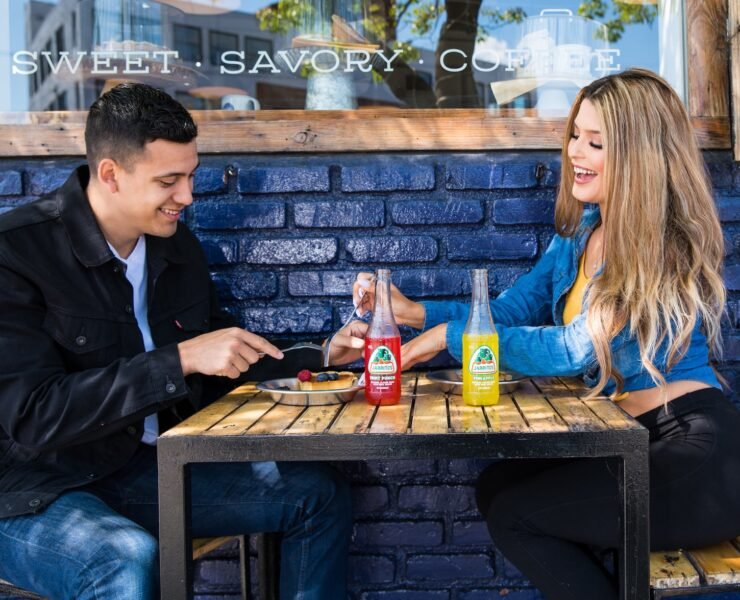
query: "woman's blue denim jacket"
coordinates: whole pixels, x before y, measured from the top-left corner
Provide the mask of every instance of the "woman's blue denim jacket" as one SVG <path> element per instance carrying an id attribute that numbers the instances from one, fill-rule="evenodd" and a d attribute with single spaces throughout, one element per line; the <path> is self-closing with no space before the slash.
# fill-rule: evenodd
<path id="1" fill-rule="evenodd" d="M 544 254 L 530 272 L 520 277 L 511 288 L 499 295 L 490 305 L 499 338 L 499 357 L 501 369 L 528 376 L 569 376 L 582 375 L 587 385 L 592 386 L 598 381 L 599 371 L 591 339 L 587 331 L 584 310 L 568 325 L 563 324 L 563 311 L 566 295 L 576 279 L 579 258 L 591 232 L 599 222 L 600 215 L 598 207 L 585 209 L 576 235 L 567 238 L 556 235 Z M 657 351 L 655 363 L 668 382 L 680 380 L 697 380 L 719 388 L 720 384 L 709 362 L 708 345 L 698 322 L 692 334 L 689 347 L 681 360 L 668 371 L 665 364 L 666 344 Z M 469 304 L 449 301 L 422 302 L 426 309 L 425 330 L 441 323 L 447 323 L 447 347 L 451 355 L 460 362 L 462 354 L 462 336 L 468 316 Z M 611 346 L 614 364 L 625 380 L 624 391 L 654 387 L 654 382 L 641 365 L 638 341 L 625 328 L 613 341 Z M 611 378 L 603 392 L 610 394 L 615 390 L 615 383 Z"/>

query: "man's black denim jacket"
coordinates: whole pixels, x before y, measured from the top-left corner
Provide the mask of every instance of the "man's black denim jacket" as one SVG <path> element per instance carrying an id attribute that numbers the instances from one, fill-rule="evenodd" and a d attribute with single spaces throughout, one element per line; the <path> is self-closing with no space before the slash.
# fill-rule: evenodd
<path id="1" fill-rule="evenodd" d="M 206 332 L 236 324 L 220 310 L 204 254 L 196 238 L 181 222 L 172 238 L 147 237 L 148 297 L 149 322 L 156 349 L 146 353 L 133 310 L 133 291 L 125 276 L 122 264 L 113 256 L 91 210 L 85 191 L 90 172 L 85 167 L 77 169 L 57 192 L 0 216 L 0 518 L 40 511 L 64 491 L 114 473 L 130 459 L 141 440 L 144 416 L 158 412 L 165 426 L 186 417 L 235 386 L 235 381 L 197 375 L 183 377 L 176 343 Z M 261 360 L 244 379 L 263 379 Z"/>

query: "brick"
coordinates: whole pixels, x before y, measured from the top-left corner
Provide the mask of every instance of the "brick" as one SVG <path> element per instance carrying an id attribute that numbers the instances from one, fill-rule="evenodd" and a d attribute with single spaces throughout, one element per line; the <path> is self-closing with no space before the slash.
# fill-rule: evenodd
<path id="1" fill-rule="evenodd" d="M 284 203 L 279 202 L 244 202 L 210 200 L 195 202 L 191 208 L 194 227 L 205 230 L 230 230 L 284 228 L 286 220 Z"/>
<path id="2" fill-rule="evenodd" d="M 373 522 L 359 522 L 355 524 L 354 543 L 361 547 L 374 546 L 436 546 L 441 544 L 443 540 L 443 523 L 436 521 L 375 521 Z"/>
<path id="3" fill-rule="evenodd" d="M 394 561 L 384 556 L 366 555 L 360 555 L 354 554 L 349 557 L 349 573 L 351 581 L 365 586 L 369 584 L 392 583 L 395 578 L 395 565 Z"/>
<path id="4" fill-rule="evenodd" d="M 352 239 L 346 242 L 346 248 L 351 262 L 362 263 L 372 262 L 385 263 L 412 262 L 427 262 L 435 260 L 438 254 L 437 242 L 434 238 L 425 236 L 398 236 L 394 237 L 387 237 Z"/>
<path id="5" fill-rule="evenodd" d="M 236 263 L 238 260 L 238 253 L 239 245 L 236 239 L 201 237 L 200 242 L 206 256 L 208 263 L 212 265 L 220 265 Z"/>
<path id="6" fill-rule="evenodd" d="M 241 267 L 230 271 L 216 273 L 213 278 L 220 298 L 231 300 L 241 300 L 265 298 L 272 298 L 276 296 L 278 291 L 277 276 L 273 273 L 257 272 Z"/>
<path id="7" fill-rule="evenodd" d="M 493 233 L 485 236 L 477 235 L 453 235 L 448 238 L 448 258 L 452 260 L 509 260 L 533 258 L 537 255 L 537 237 L 532 234 L 507 234 Z"/>
<path id="8" fill-rule="evenodd" d="M 543 187 L 558 187 L 560 182 L 561 174 L 561 163 L 559 159 L 548 163 L 541 183 Z"/>
<path id="9" fill-rule="evenodd" d="M 707 169 L 714 188 L 718 188 L 729 187 L 733 185 L 732 162 L 710 162 L 706 163 Z"/>
<path id="10" fill-rule="evenodd" d="M 356 277 L 356 273 L 340 272 L 290 272 L 288 275 L 288 291 L 291 296 L 350 296 L 352 292 L 352 287 Z"/>
<path id="11" fill-rule="evenodd" d="M 447 554 L 443 555 L 415 555 L 408 558 L 406 566 L 407 579 L 411 579 L 455 582 L 459 580 L 484 579 L 490 579 L 495 575 L 492 562 L 489 556 L 482 554 Z"/>
<path id="12" fill-rule="evenodd" d="M 503 180 L 503 167 L 499 164 L 494 163 L 490 161 L 465 161 L 465 164 L 447 163 L 446 189 L 451 190 L 490 190 L 500 188 Z"/>
<path id="13" fill-rule="evenodd" d="M 485 217 L 482 203 L 474 200 L 457 200 L 448 202 L 432 201 L 405 201 L 393 203 L 391 207 L 391 214 L 393 222 L 400 225 L 468 224 L 481 223 Z"/>
<path id="14" fill-rule="evenodd" d="M 22 178 L 20 171 L 2 171 L 0 174 L 0 196 L 20 195 L 23 193 Z"/>
<path id="15" fill-rule="evenodd" d="M 548 200 L 527 198 L 508 198 L 495 200 L 493 204 L 492 218 L 494 223 L 506 225 L 523 224 L 554 224 L 554 202 Z"/>
<path id="16" fill-rule="evenodd" d="M 433 190 L 435 185 L 434 166 L 414 164 L 410 162 L 396 159 L 381 162 L 376 159 L 370 165 L 341 166 L 341 188 L 343 192 L 393 191 L 408 190 Z"/>
<path id="17" fill-rule="evenodd" d="M 740 263 L 735 265 L 727 266 L 725 269 L 724 274 L 725 284 L 728 290 L 733 291 L 740 291 Z"/>
<path id="18" fill-rule="evenodd" d="M 383 486 L 358 486 L 356 485 L 352 487 L 352 502 L 353 512 L 358 515 L 363 514 L 376 513 L 386 510 L 389 506 L 389 496 L 387 488 Z"/>
<path id="19" fill-rule="evenodd" d="M 227 187 L 226 183 L 224 170 L 220 168 L 200 166 L 195 172 L 194 183 L 194 194 L 206 194 L 217 193 L 225 191 Z"/>
<path id="20" fill-rule="evenodd" d="M 535 187 L 538 183 L 537 176 L 537 163 L 529 162 L 512 162 L 503 164 L 503 174 L 500 187 L 504 189 L 522 189 Z"/>
<path id="21" fill-rule="evenodd" d="M 263 334 L 314 333 L 324 333 L 332 330 L 332 313 L 330 308 L 322 306 L 291 306 L 293 307 L 269 308 L 246 308 L 241 311 L 242 321 L 246 329 L 253 332 Z"/>
<path id="22" fill-rule="evenodd" d="M 452 459 L 445 462 L 446 469 L 443 472 L 445 477 L 451 477 L 459 479 L 475 480 L 483 469 L 490 464 L 490 460 L 482 459 Z"/>
<path id="23" fill-rule="evenodd" d="M 457 521 L 453 523 L 452 536 L 452 544 L 457 545 L 486 545 L 491 544 L 491 538 L 485 522 L 481 521 Z"/>
<path id="24" fill-rule="evenodd" d="M 731 327 L 740 328 L 740 299 L 735 301 L 728 301 L 726 304 L 727 312 L 729 320 Z"/>
<path id="25" fill-rule="evenodd" d="M 450 600 L 449 592 L 437 590 L 390 590 L 386 591 L 372 591 L 363 593 L 360 600 Z"/>
<path id="26" fill-rule="evenodd" d="M 439 296 L 455 296 L 463 294 L 469 294 L 470 290 L 469 275 L 465 271 L 458 269 L 415 269 L 413 270 L 397 270 L 392 273 L 393 282 L 404 294 L 410 297 L 419 298 Z"/>
<path id="27" fill-rule="evenodd" d="M 194 577 L 194 588 L 196 592 L 221 592 L 234 589 L 239 590 L 240 566 L 238 560 L 202 560 L 197 562 Z"/>
<path id="28" fill-rule="evenodd" d="M 475 510 L 474 492 L 472 486 L 460 486 L 438 485 L 433 486 L 415 485 L 402 486 L 399 491 L 398 504 L 399 508 L 405 511 L 428 511 L 453 512 L 458 513 Z"/>
<path id="29" fill-rule="evenodd" d="M 531 270 L 531 267 L 501 267 L 497 265 L 489 271 L 489 288 L 497 295 L 510 288 L 516 281 L 520 277 Z"/>
<path id="30" fill-rule="evenodd" d="M 72 167 L 65 168 L 57 167 L 42 167 L 28 172 L 28 193 L 32 195 L 41 195 L 46 194 L 55 190 L 62 186 L 69 176 L 73 169 Z"/>
<path id="31" fill-rule="evenodd" d="M 336 238 L 320 238 L 310 239 L 302 239 L 242 240 L 240 252 L 240 258 L 245 262 L 253 264 L 280 264 L 291 265 L 328 263 L 337 257 L 338 245 Z"/>
<path id="32" fill-rule="evenodd" d="M 496 599 L 515 600 L 544 600 L 542 595 L 537 589 L 529 589 L 513 590 L 506 588 L 502 588 L 497 591 L 486 589 L 465 591 L 458 594 L 458 600 L 492 600 Z"/>
<path id="33" fill-rule="evenodd" d="M 243 193 L 278 193 L 301 192 L 324 192 L 330 189 L 329 166 L 302 166 L 300 167 L 248 167 L 239 169 L 238 180 L 238 192 Z"/>
<path id="34" fill-rule="evenodd" d="M 721 196 L 716 199 L 716 202 L 721 222 L 740 222 L 740 197 L 736 196 Z"/>
<path id="35" fill-rule="evenodd" d="M 723 359 L 725 362 L 740 361 L 740 333 L 729 335 L 725 332 L 723 332 L 724 351 L 723 355 Z"/>
<path id="36" fill-rule="evenodd" d="M 385 207 L 383 201 L 366 201 L 348 202 L 337 201 L 333 202 L 299 202 L 294 205 L 294 215 L 296 227 L 315 228 L 375 228 L 382 227 L 385 222 Z"/>

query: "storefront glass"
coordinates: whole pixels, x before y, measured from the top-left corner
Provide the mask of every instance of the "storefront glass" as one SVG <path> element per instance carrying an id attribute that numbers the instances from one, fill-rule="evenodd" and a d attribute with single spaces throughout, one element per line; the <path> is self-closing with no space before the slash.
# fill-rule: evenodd
<path id="1" fill-rule="evenodd" d="M 395 109 L 485 109 L 489 114 L 559 116 L 565 115 L 578 89 L 599 76 L 638 65 L 662 73 L 683 96 L 685 85 L 683 0 L 397 0 L 281 0 L 271 4 L 263 0 L 0 0 L 0 123 L 14 122 L 26 111 L 83 110 L 103 91 L 123 80 L 144 81 L 163 88 L 194 110 L 363 109 L 369 107 Z"/>

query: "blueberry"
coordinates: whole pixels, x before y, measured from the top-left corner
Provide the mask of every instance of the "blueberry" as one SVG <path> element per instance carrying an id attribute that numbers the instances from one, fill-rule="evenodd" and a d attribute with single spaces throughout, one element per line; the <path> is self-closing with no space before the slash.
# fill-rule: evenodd
<path id="1" fill-rule="evenodd" d="M 325 382 L 330 380 L 330 375 L 327 373 L 319 373 L 316 378 L 317 383 L 318 382 Z"/>
<path id="2" fill-rule="evenodd" d="M 334 372 L 335 373 L 330 373 L 329 376 L 331 381 L 335 381 L 339 380 L 340 377 L 338 373 Z"/>

